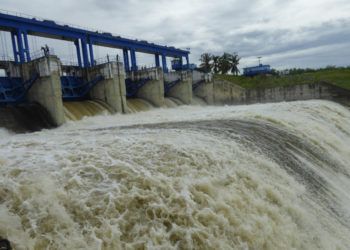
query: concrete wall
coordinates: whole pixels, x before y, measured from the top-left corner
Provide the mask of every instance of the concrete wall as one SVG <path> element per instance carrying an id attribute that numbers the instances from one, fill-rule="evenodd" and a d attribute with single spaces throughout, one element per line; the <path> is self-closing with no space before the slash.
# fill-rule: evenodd
<path id="1" fill-rule="evenodd" d="M 213 81 L 208 81 L 201 84 L 196 88 L 193 91 L 193 95 L 200 98 L 204 100 L 207 104 L 212 105 L 214 104 L 214 86 Z"/>
<path id="2" fill-rule="evenodd" d="M 164 81 L 167 82 L 171 82 L 175 81 L 179 79 L 181 79 L 181 72 L 175 71 L 173 72 L 164 73 Z"/>
<path id="3" fill-rule="evenodd" d="M 245 89 L 238 86 L 230 82 L 223 80 L 215 79 L 213 82 L 213 100 L 214 104 L 224 105 L 227 104 L 237 104 L 244 103 L 245 101 Z"/>
<path id="4" fill-rule="evenodd" d="M 192 73 L 192 79 L 193 83 L 200 82 L 198 81 L 205 80 L 205 75 L 207 74 L 196 70 L 193 70 Z"/>
<path id="5" fill-rule="evenodd" d="M 247 90 L 245 96 L 245 103 L 249 104 L 252 103 L 265 103 L 270 102 L 293 101 L 299 100 L 322 99 L 331 100 L 333 101 L 342 102 L 342 100 L 350 99 L 350 91 L 346 90 L 330 84 L 323 82 L 319 83 L 314 83 L 299 85 L 279 87 L 274 88 L 258 89 Z"/>
<path id="6" fill-rule="evenodd" d="M 286 86 L 271 88 L 263 88 L 249 89 L 247 90 L 227 81 L 215 79 L 213 92 L 214 96 L 214 104 L 243 104 L 264 103 L 288 101 L 319 99 L 324 99 L 344 103 L 349 103 L 350 99 L 350 91 L 340 88 L 326 82 L 305 84 L 300 85 Z"/>
<path id="7" fill-rule="evenodd" d="M 193 90 L 193 95 L 198 97 L 204 100 L 207 104 L 212 105 L 214 104 L 214 87 L 213 83 L 212 74 L 209 74 L 194 70 L 192 72 L 192 84 L 195 84 L 201 81 L 204 81 L 200 85 Z"/>
<path id="8" fill-rule="evenodd" d="M 139 98 L 145 99 L 157 107 L 161 107 L 165 105 L 164 98 L 164 85 L 163 72 L 161 68 L 154 68 L 150 69 L 146 69 L 128 73 L 128 77 L 129 77 L 134 81 L 140 80 L 141 79 L 148 78 L 152 79 L 149 82 L 139 89 L 136 95 Z"/>
<path id="9" fill-rule="evenodd" d="M 88 69 L 87 74 L 87 78 L 89 81 L 93 79 L 99 75 L 103 75 L 104 79 L 91 89 L 90 94 L 91 99 L 98 99 L 103 101 L 107 103 L 115 112 L 119 112 L 121 113 L 126 112 L 126 96 L 125 79 L 125 75 L 122 63 L 112 62 L 107 63 L 103 64 Z"/>
<path id="10" fill-rule="evenodd" d="M 22 76 L 23 80 L 25 81 L 31 78 L 33 74 L 38 73 L 39 77 L 28 92 L 27 97 L 30 102 L 37 102 L 47 110 L 56 126 L 62 125 L 65 121 L 64 111 L 63 107 L 62 98 L 61 82 L 60 80 L 61 70 L 60 66 L 61 64 L 59 60 L 56 56 L 50 56 L 46 57 L 40 58 L 28 63 L 26 63 L 21 66 Z"/>
<path id="11" fill-rule="evenodd" d="M 13 62 L 8 62 L 6 66 L 6 75 L 9 77 L 21 77 L 21 67 Z"/>
<path id="12" fill-rule="evenodd" d="M 167 96 L 176 98 L 180 100 L 185 104 L 188 105 L 192 103 L 192 77 L 191 72 L 183 71 L 181 72 L 172 72 L 164 74 L 164 81 L 166 82 L 170 82 L 175 81 L 180 79 L 181 81 L 171 88 L 166 95 Z"/>

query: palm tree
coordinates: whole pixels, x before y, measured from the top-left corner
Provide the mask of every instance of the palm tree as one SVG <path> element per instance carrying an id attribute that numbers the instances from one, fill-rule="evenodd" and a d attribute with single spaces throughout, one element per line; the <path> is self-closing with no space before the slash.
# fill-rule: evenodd
<path id="1" fill-rule="evenodd" d="M 219 68 L 221 73 L 223 74 L 227 74 L 230 70 L 232 68 L 231 65 L 231 56 L 230 54 L 225 52 L 220 58 L 219 61 Z"/>
<path id="2" fill-rule="evenodd" d="M 240 74 L 240 70 L 238 68 L 239 62 L 241 58 L 240 58 L 236 52 L 235 52 L 230 56 L 231 68 L 231 73 L 235 74 L 233 75 L 238 75 L 239 72 Z"/>
<path id="3" fill-rule="evenodd" d="M 206 73 L 207 73 L 211 72 L 212 64 L 211 66 L 212 55 L 209 53 L 204 53 L 201 55 L 200 62 L 201 60 L 200 69 Z"/>
<path id="4" fill-rule="evenodd" d="M 212 68 L 214 73 L 217 74 L 220 72 L 220 56 L 212 56 Z"/>

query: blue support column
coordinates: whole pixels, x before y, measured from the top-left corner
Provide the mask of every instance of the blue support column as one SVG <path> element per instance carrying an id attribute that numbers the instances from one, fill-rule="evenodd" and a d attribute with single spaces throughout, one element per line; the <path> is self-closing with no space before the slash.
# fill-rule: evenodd
<path id="1" fill-rule="evenodd" d="M 138 67 L 137 69 L 136 54 L 136 53 L 135 49 L 131 49 L 130 51 L 131 55 L 131 70 L 133 71 L 137 71 Z"/>
<path id="2" fill-rule="evenodd" d="M 23 34 L 25 49 L 26 58 L 27 62 L 31 61 L 30 52 L 28 40 L 28 36 L 26 31 L 24 31 Z"/>
<path id="3" fill-rule="evenodd" d="M 18 52 L 16 42 L 16 36 L 14 32 L 11 32 L 11 37 L 13 50 L 15 63 L 18 63 L 19 59 L 18 61 Z"/>
<path id="4" fill-rule="evenodd" d="M 90 65 L 93 66 L 95 65 L 94 58 L 93 48 L 93 44 L 92 41 L 89 41 L 89 49 L 90 61 Z"/>
<path id="5" fill-rule="evenodd" d="M 24 47 L 23 43 L 22 34 L 21 30 L 17 30 L 17 35 L 16 33 L 17 39 L 18 51 L 19 57 L 19 61 L 20 63 L 24 63 L 25 61 Z"/>
<path id="6" fill-rule="evenodd" d="M 124 63 L 124 67 L 126 72 L 130 71 L 130 67 L 129 58 L 128 49 L 123 49 L 123 55 Z"/>
<path id="7" fill-rule="evenodd" d="M 155 63 L 156 67 L 160 67 L 160 65 L 159 54 L 155 54 Z"/>
<path id="8" fill-rule="evenodd" d="M 78 62 L 79 67 L 82 67 L 81 52 L 80 50 L 79 39 L 78 39 L 74 41 L 75 47 L 76 45 L 76 50 Z"/>
<path id="9" fill-rule="evenodd" d="M 181 70 L 184 70 L 185 66 L 184 68 L 183 62 L 183 58 L 181 57 L 179 57 L 179 63 L 181 66 Z"/>
<path id="10" fill-rule="evenodd" d="M 84 38 L 82 39 L 81 40 L 82 51 L 83 59 L 83 65 L 84 67 L 88 67 L 90 66 L 88 52 L 87 43 L 85 38 Z"/>
<path id="11" fill-rule="evenodd" d="M 186 66 L 188 70 L 189 68 L 189 58 L 188 53 L 185 58 L 186 58 Z"/>
<path id="12" fill-rule="evenodd" d="M 166 55 L 164 54 L 162 54 L 162 65 L 163 71 L 164 73 L 168 73 L 167 63 L 166 59 Z"/>

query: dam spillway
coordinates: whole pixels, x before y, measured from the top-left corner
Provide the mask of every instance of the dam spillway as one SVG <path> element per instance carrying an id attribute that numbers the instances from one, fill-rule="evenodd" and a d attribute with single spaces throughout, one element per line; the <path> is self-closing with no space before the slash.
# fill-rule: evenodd
<path id="1" fill-rule="evenodd" d="M 44 108 L 37 104 L 24 104 L 26 105 L 21 105 L 5 107 L 0 107 L 0 128 L 4 128 L 13 132 L 18 133 L 28 132 L 32 132 L 44 129 L 54 128 L 55 126 L 54 122 L 50 118 L 49 114 Z"/>
<path id="2" fill-rule="evenodd" d="M 137 114 L 89 117 L 87 121 L 72 122 L 54 130 L 46 130 L 29 134 L 9 134 L 2 128 L 0 144 L 0 236 L 8 238 L 15 249 L 27 248 L 32 249 L 96 249 L 141 248 L 226 249 L 230 248 L 267 249 L 347 249 L 350 244 L 350 214 L 349 205 L 350 171 L 348 163 L 350 159 L 350 113 L 348 109 L 336 103 L 325 101 L 301 101 L 296 102 L 242 106 L 206 107 L 181 106 L 174 109 L 155 109 Z"/>
<path id="3" fill-rule="evenodd" d="M 193 95 L 192 91 L 193 71 L 171 72 L 165 74 L 161 68 L 151 68 L 125 73 L 123 64 L 117 61 L 112 61 L 86 68 L 64 66 L 58 57 L 53 55 L 46 55 L 27 63 L 19 64 L 8 62 L 6 70 L 10 76 L 16 76 L 19 82 L 25 81 L 30 83 L 29 88 L 17 88 L 25 91 L 21 98 L 13 102 L 8 102 L 6 98 L 15 92 L 13 87 L 7 87 L 14 77 L 6 77 L 2 88 L 5 98 L 1 100 L 1 106 L 29 105 L 34 102 L 47 111 L 48 119 L 52 120 L 55 127 L 64 124 L 66 120 L 76 120 L 89 115 L 101 114 L 101 105 L 110 114 L 143 111 L 158 107 L 174 107 L 178 105 L 191 104 Z M 200 78 L 205 78 L 207 74 L 200 72 Z M 207 84 L 213 84 L 208 77 Z"/>
<path id="4" fill-rule="evenodd" d="M 350 168 L 350 113 L 348 108 L 329 101 L 305 101 L 244 106 L 199 107 L 208 104 L 250 104 L 254 102 L 293 101 L 300 99 L 333 99 L 339 94 L 328 85 L 318 84 L 267 90 L 245 90 L 227 82 L 212 80 L 211 75 L 188 69 L 188 51 L 119 37 L 105 32 L 82 30 L 49 20 L 29 19 L 0 14 L 0 29 L 11 36 L 14 55 L 12 59 L 0 63 L 7 75 L 0 79 L 0 241 L 2 249 L 2 239 L 8 239 L 14 249 L 334 249 L 349 249 L 350 221 Z M 66 65 L 52 52 L 36 57 L 32 55 L 28 45 L 28 35 L 48 36 L 74 42 L 78 61 L 78 65 Z M 99 62 L 94 60 L 94 46 L 107 46 L 123 50 L 123 60 L 116 59 Z M 136 53 L 151 53 L 157 67 L 139 68 L 136 61 Z M 166 66 L 166 57 L 174 57 L 180 61 L 180 70 L 172 71 Z M 24 29 L 23 23 L 31 24 Z"/>
<path id="5" fill-rule="evenodd" d="M 88 100 L 87 101 L 75 102 L 63 102 L 65 118 L 67 120 L 75 121 L 80 120 L 85 117 L 94 116 L 98 115 L 105 114 L 105 115 L 110 114 L 113 112 L 111 108 L 105 103 L 101 101 L 95 100 L 96 101 Z"/>
<path id="6" fill-rule="evenodd" d="M 10 39 L 12 55 L 2 46 L 4 57 L 0 62 L 0 68 L 6 75 L 0 77 L 0 106 L 9 106 L 38 104 L 47 111 L 49 117 L 55 126 L 59 126 L 65 123 L 66 119 L 76 119 L 75 115 L 81 118 L 85 114 L 102 113 L 92 110 L 92 102 L 105 103 L 109 113 L 124 113 L 147 109 L 153 107 L 169 107 L 179 103 L 188 105 L 192 103 L 192 87 L 194 78 L 189 63 L 189 51 L 169 46 L 159 45 L 143 40 L 129 39 L 107 32 L 85 29 L 45 19 L 35 17 L 29 18 L 0 11 L 0 32 Z M 43 46 L 41 51 L 31 51 L 29 36 L 55 39 L 75 44 L 77 64 L 67 64 L 62 62 L 47 45 Z M 114 57 L 107 56 L 102 60 L 94 58 L 94 49 L 99 46 L 122 50 L 123 55 Z M 155 67 L 146 68 L 138 66 L 136 53 L 150 54 L 154 56 Z M 167 58 L 173 58 L 177 62 L 175 68 L 169 69 L 167 63 Z M 69 111 L 74 106 L 80 106 L 80 114 Z M 151 104 L 140 106 L 140 101 L 133 99 L 143 99 L 144 104 Z M 83 102 L 87 105 L 84 111 L 81 105 Z M 132 107 L 127 106 L 127 98 L 132 99 L 128 102 Z M 81 102 L 73 105 L 68 102 Z M 205 73 L 199 73 L 203 79 Z"/>

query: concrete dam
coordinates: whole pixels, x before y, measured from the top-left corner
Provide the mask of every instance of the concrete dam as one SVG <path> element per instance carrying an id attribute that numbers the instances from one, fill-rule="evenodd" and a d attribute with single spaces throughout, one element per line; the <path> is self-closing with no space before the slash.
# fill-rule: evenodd
<path id="1" fill-rule="evenodd" d="M 7 62 L 6 72 L 12 77 L 2 77 L 8 81 L 15 79 L 24 79 L 24 82 L 30 82 L 30 86 L 21 100 L 11 103 L 5 103 L 5 96 L 16 95 L 15 90 L 3 88 L 4 92 L 2 101 L 4 105 L 0 109 L 3 114 L 1 126 L 12 129 L 17 125 L 26 126 L 29 131 L 61 125 L 68 120 L 78 120 L 85 116 L 90 116 L 103 113 L 127 113 L 147 110 L 157 107 L 174 107 L 178 105 L 198 103 L 198 97 L 193 99 L 193 79 L 204 86 L 213 84 L 209 75 L 189 71 L 173 72 L 164 73 L 162 68 L 153 68 L 129 72 L 125 72 L 122 62 L 108 62 L 88 68 L 84 68 L 62 65 L 58 57 L 53 55 L 48 55 L 27 63 L 19 64 Z M 30 78 L 35 74 L 34 81 Z M 26 128 L 17 128 L 21 131 Z M 35 112 L 35 116 L 30 114 Z"/>
<path id="2" fill-rule="evenodd" d="M 0 127 L 4 127 L 17 132 L 32 131 L 59 126 L 70 120 L 78 120 L 86 116 L 93 116 L 98 114 L 129 113 L 148 110 L 159 107 L 175 107 L 179 105 L 201 104 L 218 105 L 246 104 L 316 99 L 325 99 L 335 101 L 349 102 L 350 92 L 325 83 L 309 84 L 297 86 L 268 89 L 258 89 L 249 90 L 243 89 L 233 83 L 218 79 L 213 79 L 212 75 L 191 69 L 189 62 L 189 51 L 137 40 L 124 38 L 107 32 L 84 29 L 55 22 L 47 19 L 21 17 L 0 12 L 0 32 L 5 33 L 11 41 L 10 46 L 13 53 L 12 57 L 8 54 L 0 60 L 0 69 L 6 74 L 0 77 Z M 39 53 L 30 50 L 29 35 L 33 37 L 42 37 L 65 41 L 71 43 L 75 48 L 76 64 L 67 64 L 45 46 Z M 123 58 L 109 56 L 101 61 L 95 59 L 94 50 L 99 47 L 105 47 L 122 50 Z M 154 56 L 154 67 L 138 67 L 136 52 Z M 172 64 L 172 71 L 167 64 L 167 58 L 172 58 L 176 65 Z"/>
<path id="3" fill-rule="evenodd" d="M 346 92 L 324 83 L 265 89 L 243 89 L 233 83 L 216 79 L 207 74 L 189 69 L 188 51 L 120 37 L 105 32 L 84 30 L 51 21 L 0 14 L 0 28 L 12 42 L 13 57 L 0 61 L 0 69 L 6 73 L 0 80 L 0 249 L 101 249 L 273 249 L 350 249 L 350 110 L 338 103 L 350 96 Z M 68 64 L 46 48 L 39 55 L 31 52 L 28 35 L 68 40 L 76 48 L 77 64 Z M 122 49 L 123 57 L 99 61 L 94 56 L 96 45 Z M 155 67 L 143 68 L 136 60 L 136 53 L 147 53 L 154 57 Z M 174 58 L 178 63 L 176 70 L 169 70 L 166 57 Z M 210 104 L 205 107 L 190 104 Z"/>
<path id="4" fill-rule="evenodd" d="M 102 113 L 126 113 L 142 111 L 157 107 L 173 107 L 179 105 L 196 103 L 206 103 L 201 98 L 193 97 L 194 90 L 201 85 L 212 84 L 211 75 L 189 70 L 189 51 L 142 41 L 127 39 L 104 32 L 84 30 L 66 25 L 62 25 L 50 20 L 31 19 L 0 13 L 0 30 L 11 35 L 13 58 L 0 61 L 0 68 L 7 74 L 0 78 L 0 101 L 2 117 L 0 122 L 1 126 L 17 131 L 27 130 L 31 131 L 39 129 L 60 126 L 68 120 L 78 120 L 85 116 L 90 116 Z M 45 46 L 42 52 L 33 56 L 29 48 L 28 35 L 53 38 L 73 42 L 76 48 L 77 65 L 66 65 Z M 121 63 L 119 57 L 98 61 L 94 59 L 94 46 L 103 46 L 123 50 L 123 59 Z M 136 59 L 136 52 L 154 55 L 155 67 L 147 68 L 139 68 Z M 167 57 L 175 58 L 180 66 L 176 71 L 170 71 L 167 64 Z"/>

